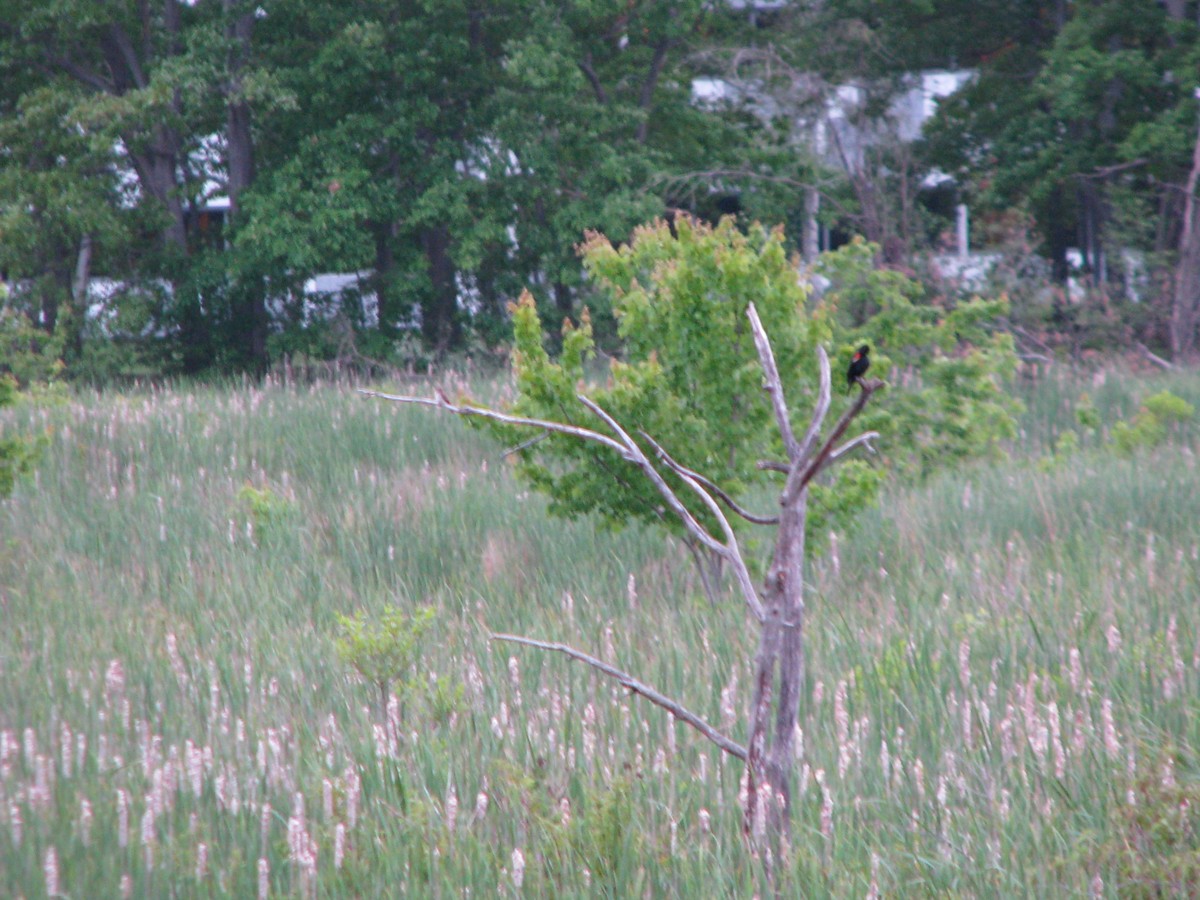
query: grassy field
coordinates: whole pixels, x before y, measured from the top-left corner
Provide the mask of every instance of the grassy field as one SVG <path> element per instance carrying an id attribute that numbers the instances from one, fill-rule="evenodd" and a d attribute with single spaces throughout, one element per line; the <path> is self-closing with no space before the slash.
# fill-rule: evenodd
<path id="1" fill-rule="evenodd" d="M 704 598 L 684 551 L 654 533 L 548 519 L 542 500 L 521 490 L 496 448 L 455 419 L 359 397 L 346 388 L 265 386 L 76 396 L 64 404 L 9 410 L 7 420 L 52 434 L 37 473 L 0 505 L 0 895 L 32 897 L 281 896 L 749 896 L 762 886 L 739 832 L 739 766 L 660 711 L 563 657 L 489 642 L 493 630 L 571 643 L 626 668 L 741 738 L 755 633 L 736 599 L 713 608 Z M 790 875 L 804 896 L 1168 896 L 1200 893 L 1200 724 L 1200 495 L 1196 460 L 1200 427 L 1173 426 L 1166 443 L 1125 458 L 1110 447 L 1111 428 L 1164 386 L 1200 406 L 1198 376 L 1049 378 L 1022 388 L 1028 407 L 1011 461 L 947 474 L 919 488 L 892 492 L 812 565 L 808 622 L 809 677 Z M 387 702 L 338 656 L 339 615 L 389 608 L 434 610 L 430 629 Z M 1068 454 L 1050 455 L 1082 401 L 1103 423 Z"/>

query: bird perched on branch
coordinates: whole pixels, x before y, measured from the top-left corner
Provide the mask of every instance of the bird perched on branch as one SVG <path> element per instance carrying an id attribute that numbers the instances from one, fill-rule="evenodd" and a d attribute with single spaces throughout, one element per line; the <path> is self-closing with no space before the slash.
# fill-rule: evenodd
<path id="1" fill-rule="evenodd" d="M 852 387 L 867 371 L 870 365 L 869 353 L 870 347 L 864 344 L 854 353 L 849 366 L 847 374 L 847 379 L 848 387 Z"/>

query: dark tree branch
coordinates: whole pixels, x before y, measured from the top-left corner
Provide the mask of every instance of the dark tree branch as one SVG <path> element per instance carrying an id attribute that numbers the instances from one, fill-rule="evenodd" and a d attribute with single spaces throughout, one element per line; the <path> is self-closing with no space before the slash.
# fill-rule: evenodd
<path id="1" fill-rule="evenodd" d="M 636 140 L 640 143 L 645 143 L 648 135 L 651 108 L 655 89 L 662 71 L 665 65 L 667 54 L 673 43 L 670 39 L 662 38 L 654 48 L 654 52 L 647 75 L 642 85 L 639 100 L 639 106 L 643 113 L 636 132 Z"/>
<path id="2" fill-rule="evenodd" d="M 510 634 L 492 633 L 491 640 L 516 643 L 544 650 L 559 652 L 584 663 L 613 678 L 634 693 L 640 695 L 669 712 L 676 718 L 688 724 L 725 752 L 743 761 L 748 757 L 746 749 L 716 730 L 703 719 L 685 708 L 677 702 L 626 673 L 592 656 L 561 643 L 547 642 Z"/>
<path id="3" fill-rule="evenodd" d="M 590 84 L 598 102 L 605 106 L 609 103 L 609 99 L 601 81 L 592 64 L 591 54 L 589 53 L 582 60 L 577 63 L 578 67 Z"/>
<path id="4" fill-rule="evenodd" d="M 60 70 L 81 83 L 101 93 L 110 94 L 116 93 L 116 87 L 114 83 L 101 77 L 96 73 L 79 65 L 69 58 L 57 56 L 47 55 L 45 65 L 49 71 Z"/>
<path id="5" fill-rule="evenodd" d="M 521 452 L 541 442 L 550 436 L 550 432 L 543 432 L 515 446 L 504 451 L 501 455 L 502 458 Z"/>
<path id="6" fill-rule="evenodd" d="M 1140 158 L 1134 160 L 1097 168 L 1090 172 L 1075 173 L 1074 177 L 1078 179 L 1087 179 L 1104 180 L 1112 175 L 1148 164 L 1149 160 L 1145 158 Z"/>
<path id="7" fill-rule="evenodd" d="M 793 469 L 784 492 L 785 497 L 794 496 L 805 489 L 812 480 L 827 464 L 837 442 L 843 435 L 853 419 L 861 412 L 874 392 L 884 386 L 884 382 L 880 380 L 862 381 L 857 382 L 861 389 L 859 395 L 838 421 L 830 435 L 812 460 L 804 467 L 798 466 Z"/>

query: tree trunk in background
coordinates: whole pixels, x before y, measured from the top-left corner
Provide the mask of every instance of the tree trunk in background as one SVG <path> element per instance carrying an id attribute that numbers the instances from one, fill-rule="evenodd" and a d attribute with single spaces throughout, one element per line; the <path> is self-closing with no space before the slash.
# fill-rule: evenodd
<path id="1" fill-rule="evenodd" d="M 226 108 L 227 191 L 231 206 L 226 228 L 235 227 L 239 219 L 242 194 L 252 185 L 255 175 L 255 163 L 251 108 L 243 96 L 243 74 L 251 53 L 251 41 L 255 17 L 253 11 L 234 13 L 239 0 L 223 0 L 223 8 L 228 18 L 225 35 L 229 41 L 225 90 Z M 245 316 L 249 326 L 246 350 L 251 369 L 265 371 L 268 364 L 267 342 L 269 323 L 265 293 L 260 285 L 238 285 L 237 295 L 245 306 Z"/>
<path id="2" fill-rule="evenodd" d="M 178 169 L 183 141 L 177 129 L 160 122 L 151 128 L 149 134 L 137 132 L 121 133 L 142 190 L 165 206 L 169 221 L 162 234 L 166 244 L 186 252 L 185 210 L 178 189 Z M 60 64 L 67 73 L 89 87 L 120 97 L 150 87 L 150 49 L 143 46 L 141 57 L 132 36 L 121 24 L 113 23 L 103 29 L 98 39 L 108 77 L 81 67 L 69 59 Z M 164 5 L 163 27 L 168 35 L 171 55 L 181 53 L 181 19 L 179 5 L 175 0 L 168 0 Z M 142 34 L 149 34 L 155 26 L 149 5 L 139 6 Z M 176 97 L 172 102 L 178 112 L 178 102 Z"/>
<path id="3" fill-rule="evenodd" d="M 130 153 L 130 158 L 137 174 L 139 183 L 146 193 L 162 204 L 168 215 L 168 222 L 163 232 L 163 238 L 167 245 L 186 251 L 185 209 L 178 190 L 177 169 L 179 163 L 181 140 L 176 130 L 163 126 L 156 126 L 153 132 L 146 152 Z M 137 134 L 123 137 L 127 147 L 139 140 Z"/>
<path id="4" fill-rule="evenodd" d="M 235 221 L 238 215 L 241 194 L 252 184 L 255 173 L 254 147 L 251 129 L 251 110 L 243 95 L 243 73 L 250 54 L 250 45 L 254 22 L 253 11 L 233 16 L 236 0 L 224 0 L 224 9 L 231 18 L 226 27 L 230 46 L 227 62 L 229 80 L 226 89 L 228 192 L 231 204 L 230 217 Z"/>
<path id="5" fill-rule="evenodd" d="M 426 258 L 430 287 L 430 294 L 422 305 L 422 329 L 428 343 L 441 354 L 458 344 L 461 338 L 461 325 L 457 312 L 457 294 L 455 282 L 455 269 L 449 253 L 451 241 L 449 230 L 444 226 L 433 226 L 423 230 L 421 237 L 422 249 Z"/>
<path id="6" fill-rule="evenodd" d="M 1171 354 L 1176 361 L 1188 361 L 1195 356 L 1198 312 L 1200 308 L 1200 218 L 1197 214 L 1196 184 L 1200 178 L 1200 130 L 1198 130 L 1193 156 L 1192 167 L 1185 187 L 1184 210 L 1174 282 L 1174 291 L 1170 324 Z"/>
<path id="7" fill-rule="evenodd" d="M 819 227 L 818 216 L 820 208 L 820 193 L 816 186 L 807 186 L 804 192 L 804 200 L 805 214 L 802 239 L 802 256 L 806 262 L 811 263 L 815 261 L 820 252 L 819 239 Z"/>

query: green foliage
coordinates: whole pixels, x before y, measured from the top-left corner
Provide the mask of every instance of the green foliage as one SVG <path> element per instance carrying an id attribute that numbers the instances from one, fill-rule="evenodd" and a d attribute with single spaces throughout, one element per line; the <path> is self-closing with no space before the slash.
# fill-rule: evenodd
<path id="1" fill-rule="evenodd" d="M 1140 450 L 1158 446 L 1166 439 L 1170 425 L 1188 421 L 1194 416 L 1195 410 L 1193 405 L 1165 390 L 1146 399 L 1139 410 L 1130 421 L 1119 421 L 1113 426 L 1112 441 L 1119 453 L 1130 457 Z"/>
<path id="2" fill-rule="evenodd" d="M 745 313 L 753 301 L 770 339 L 796 428 L 802 428 L 817 391 L 816 344 L 834 343 L 836 370 L 841 377 L 853 348 L 866 341 L 874 347 L 872 374 L 894 382 L 857 426 L 882 433 L 888 469 L 907 477 L 923 477 L 964 459 L 998 454 L 1000 439 L 1014 435 L 1013 415 L 1020 407 L 1002 385 L 1016 365 L 1009 338 L 991 332 L 990 323 L 1006 309 L 1002 301 L 973 300 L 948 308 L 920 304 L 921 287 L 901 273 L 874 266 L 875 247 L 860 241 L 822 259 L 818 271 L 832 283 L 822 302 L 813 304 L 785 250 L 782 232 L 754 226 L 743 232 L 728 218 L 715 227 L 680 219 L 674 237 L 663 222 L 637 230 L 629 243 L 616 248 L 603 236 L 593 235 L 582 249 L 585 267 L 597 288 L 610 298 L 623 351 L 600 386 L 587 384 L 585 363 L 595 351 L 589 319 L 564 326 L 561 358 L 556 362 L 546 352 L 537 308 L 528 294 L 513 308 L 518 414 L 596 427 L 575 396 L 583 390 L 631 432 L 644 431 L 687 467 L 713 478 L 731 495 L 741 495 L 769 479 L 756 463 L 783 453 Z M 594 510 L 615 526 L 633 518 L 676 526 L 662 515 L 660 496 L 642 479 L 629 477 L 606 449 L 554 435 L 521 454 L 519 473 L 550 498 L 552 512 L 570 516 Z M 809 532 L 814 539 L 847 524 L 875 498 L 884 480 L 884 469 L 861 461 L 836 467 L 828 481 L 813 488 Z M 517 428 L 486 426 L 514 446 L 525 438 Z M 682 489 L 679 494 L 701 520 L 708 512 Z M 840 376 L 834 415 L 848 402 Z"/>
<path id="3" fill-rule="evenodd" d="M 351 616 L 338 615 L 339 635 L 335 643 L 337 653 L 342 662 L 354 668 L 363 679 L 378 690 L 382 706 L 381 712 L 386 714 L 387 695 L 395 688 L 406 697 L 418 696 L 424 691 L 426 682 L 412 669 L 424 636 L 433 624 L 435 613 L 431 607 L 420 607 L 411 613 L 388 605 L 376 618 L 370 618 L 362 609 Z M 456 693 L 449 684 L 434 686 L 434 695 L 439 716 L 462 700 L 461 685 Z"/>
<path id="4" fill-rule="evenodd" d="M 1181 423 L 1189 420 L 1195 415 L 1195 408 L 1192 404 L 1168 391 L 1164 390 L 1146 399 L 1144 404 L 1147 411 L 1166 423 Z"/>
<path id="5" fill-rule="evenodd" d="M 1075 408 L 1075 417 L 1079 425 L 1088 432 L 1095 432 L 1101 427 L 1102 421 L 1101 415 L 1089 394 L 1085 392 L 1081 396 Z"/>
<path id="6" fill-rule="evenodd" d="M 635 816 L 632 779 L 628 776 L 618 778 L 603 788 L 590 791 L 585 799 L 584 807 L 587 814 L 577 819 L 569 837 L 573 857 L 580 860 L 605 884 L 610 884 L 615 888 L 619 882 L 616 877 L 622 867 L 622 862 L 639 854 L 640 836 L 627 825 Z"/>
<path id="7" fill-rule="evenodd" d="M 594 348 L 587 312 L 579 327 L 565 323 L 561 359 L 553 362 L 542 345 L 542 328 L 532 296 L 526 294 L 514 308 L 514 366 L 519 394 L 512 411 L 522 415 L 559 419 L 590 427 L 596 424 L 574 397 L 582 389 L 632 433 L 642 430 L 654 437 L 679 463 L 717 478 L 725 489 L 735 494 L 764 479 L 756 461 L 778 451 L 770 442 L 771 407 L 762 393 L 762 377 L 745 314 L 752 300 L 771 336 L 784 387 L 797 399 L 815 382 L 815 345 L 830 336 L 824 316 L 803 314 L 808 298 L 784 249 L 781 234 L 757 226 L 742 234 L 728 218 L 716 227 L 680 221 L 676 240 L 663 222 L 638 229 L 630 243 L 616 249 L 601 235 L 593 235 L 583 249 L 584 265 L 596 286 L 610 295 L 624 349 L 623 358 L 612 362 L 606 384 L 585 387 L 585 364 Z M 607 451 L 569 438 L 552 437 L 521 457 L 520 473 L 551 498 L 552 511 L 570 516 L 594 509 L 614 524 L 633 518 L 656 522 L 661 519 L 661 498 L 644 479 L 626 477 Z M 703 518 L 707 512 L 682 490 L 679 495 Z M 500 427 L 494 430 L 516 443 L 519 433 Z"/>
<path id="8" fill-rule="evenodd" d="M 248 482 L 238 492 L 237 498 L 246 505 L 254 524 L 255 532 L 260 538 L 269 536 L 293 516 L 295 507 L 292 502 L 276 493 L 268 486 L 256 487 Z"/>
<path id="9" fill-rule="evenodd" d="M 1008 212 L 1019 209 L 1033 217 L 1039 251 L 1051 259 L 1056 280 L 1067 278 L 1067 248 L 1078 247 L 1084 252 L 1088 276 L 1102 283 L 1106 265 L 1110 281 L 1119 279 L 1120 254 L 1102 252 L 1118 246 L 1142 251 L 1150 268 L 1169 266 L 1177 231 L 1178 197 L 1190 169 L 1195 141 L 1196 111 L 1192 80 L 1177 73 L 1194 71 L 1200 56 L 1200 32 L 1186 4 L 1132 4 L 1119 0 L 1059 5 L 1053 14 L 1045 2 L 1024 13 L 1025 4 L 1007 4 L 1013 12 L 994 17 L 990 47 L 1005 46 L 1004 53 L 987 52 L 971 85 L 940 104 L 937 117 L 925 130 L 927 159 L 959 178 L 981 207 Z M 1164 307 L 1149 312 L 1145 304 L 1115 307 L 1105 295 L 1102 303 L 1055 306 L 1053 328 L 1076 324 L 1095 328 L 1106 346 L 1127 342 L 1131 328 L 1147 328 L 1147 318 L 1165 330 Z"/>
<path id="10" fill-rule="evenodd" d="M 64 370 L 63 356 L 66 328 L 57 328 L 51 334 L 35 325 L 28 314 L 10 306 L 0 306 L 0 375 L 10 375 L 23 389 L 35 384 L 49 384 L 55 382 Z"/>
<path id="11" fill-rule="evenodd" d="M 25 437 L 5 437 L 2 426 L 0 428 L 0 499 L 8 497 L 11 493 L 19 476 L 29 471 L 36 460 L 42 445 Z M 18 384 L 11 375 L 0 374 L 0 411 L 16 402 Z"/>
<path id="12" fill-rule="evenodd" d="M 967 459 L 998 456 L 1002 441 L 1016 436 L 1014 417 L 1022 407 L 1005 386 L 1018 365 L 1011 336 L 997 329 L 993 322 L 1007 312 L 1007 300 L 975 298 L 957 303 L 942 299 L 937 304 L 922 302 L 922 287 L 903 273 L 874 265 L 877 247 L 857 239 L 837 251 L 821 256 L 816 270 L 832 282 L 824 298 L 838 327 L 839 368 L 848 364 L 853 348 L 868 342 L 873 347 L 871 376 L 889 380 L 889 390 L 862 418 L 862 428 L 879 430 L 889 445 L 902 439 L 904 451 L 888 454 L 888 465 L 903 476 L 922 478 Z"/>

